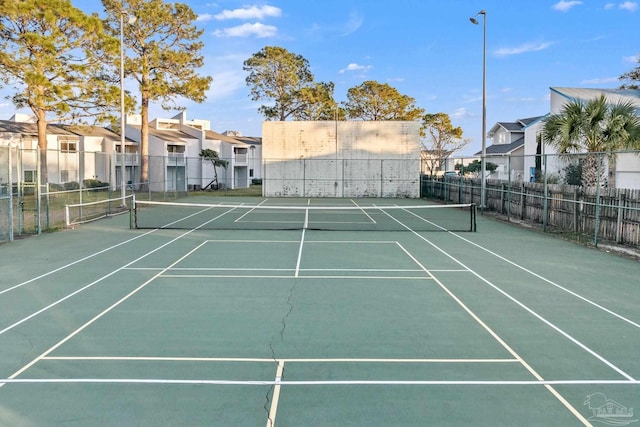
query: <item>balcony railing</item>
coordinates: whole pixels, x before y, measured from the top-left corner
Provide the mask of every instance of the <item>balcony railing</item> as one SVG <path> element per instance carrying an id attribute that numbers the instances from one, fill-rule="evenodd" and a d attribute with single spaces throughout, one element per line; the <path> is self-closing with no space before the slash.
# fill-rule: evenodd
<path id="1" fill-rule="evenodd" d="M 169 152 L 167 156 L 167 165 L 169 166 L 184 165 L 186 164 L 186 160 L 185 153 L 173 152 Z"/>
<path id="2" fill-rule="evenodd" d="M 127 166 L 138 166 L 139 164 L 139 158 L 138 153 L 125 153 L 124 156 L 124 165 Z M 115 162 L 116 166 L 122 166 L 123 162 L 123 155 L 119 153 L 115 153 Z"/>
<path id="3" fill-rule="evenodd" d="M 246 165 L 248 161 L 248 155 L 245 153 L 235 153 L 235 164 L 238 165 Z"/>

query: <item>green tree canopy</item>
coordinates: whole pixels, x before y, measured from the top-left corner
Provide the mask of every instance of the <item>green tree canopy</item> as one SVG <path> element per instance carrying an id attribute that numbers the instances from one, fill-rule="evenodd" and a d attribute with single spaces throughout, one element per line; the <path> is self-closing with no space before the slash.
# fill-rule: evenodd
<path id="1" fill-rule="evenodd" d="M 640 148 L 640 119 L 636 114 L 634 105 L 629 102 L 622 102 L 614 104 L 609 104 L 603 95 L 595 99 L 585 102 L 578 100 L 571 101 L 564 106 L 560 113 L 548 116 L 545 120 L 542 135 L 542 141 L 555 148 L 560 154 L 583 153 L 595 153 L 610 152 L 618 150 Z M 583 166 L 582 182 L 584 186 L 593 186 L 599 183 L 604 184 L 602 177 L 604 170 L 602 163 L 603 156 L 591 154 L 586 155 Z"/>
<path id="2" fill-rule="evenodd" d="M 621 75 L 619 79 L 625 82 L 621 86 L 622 89 L 640 89 L 640 66 L 639 66 L 628 72 Z M 637 62 L 640 63 L 640 55 L 638 55 Z"/>
<path id="3" fill-rule="evenodd" d="M 461 173 L 466 174 L 468 173 L 473 174 L 480 176 L 481 174 L 482 164 L 481 160 L 475 160 L 465 166 L 460 164 L 455 164 L 455 169 L 461 171 Z M 485 162 L 485 170 L 491 174 L 498 168 L 497 164 L 490 162 Z"/>
<path id="4" fill-rule="evenodd" d="M 303 121 L 312 120 L 318 120 L 322 121 L 331 120 L 345 120 L 345 112 L 336 102 L 333 97 L 334 85 L 332 82 L 326 83 L 320 82 L 310 86 L 300 89 L 300 95 L 302 102 L 301 108 L 293 114 L 294 119 Z"/>
<path id="5" fill-rule="evenodd" d="M 333 97 L 334 83 L 316 83 L 310 69 L 308 60 L 301 55 L 292 53 L 282 47 L 266 46 L 244 62 L 243 69 L 249 73 L 245 80 L 250 89 L 252 101 L 269 101 L 272 105 L 262 105 L 258 110 L 268 120 L 275 120 L 284 121 L 291 117 L 300 120 L 326 120 L 335 104 Z"/>
<path id="6" fill-rule="evenodd" d="M 41 154 L 40 182 L 47 182 L 46 159 L 47 140 L 46 129 L 49 120 L 74 122 L 103 115 L 118 101 L 119 89 L 104 78 L 105 70 L 103 59 L 117 52 L 117 40 L 106 36 L 100 19 L 96 15 L 88 16 L 73 6 L 69 0 L 14 0 L 0 2 L 0 80 L 14 89 L 12 100 L 16 108 L 29 108 L 36 118 L 38 133 L 38 144 Z"/>
<path id="7" fill-rule="evenodd" d="M 461 149 L 467 145 L 471 141 L 462 138 L 463 132 L 462 127 L 453 127 L 449 116 L 445 113 L 437 113 L 435 114 L 427 114 L 422 117 L 421 133 L 423 149 L 421 153 L 423 163 L 430 172 L 431 175 L 444 164 L 445 159 L 456 151 Z"/>
<path id="8" fill-rule="evenodd" d="M 203 103 L 212 81 L 211 77 L 198 75 L 196 70 L 204 65 L 204 59 L 200 52 L 204 44 L 199 40 L 204 31 L 194 26 L 197 16 L 188 5 L 179 3 L 166 3 L 162 0 L 102 0 L 108 16 L 107 20 L 111 25 L 111 31 L 114 35 L 120 33 L 120 19 L 123 14 L 137 18 L 134 24 L 124 24 L 124 46 L 134 55 L 126 57 L 124 63 L 125 75 L 132 77 L 138 82 L 140 99 L 141 129 L 141 179 L 144 188 L 148 180 L 149 120 L 149 103 L 159 101 L 164 109 L 181 109 L 176 100 L 187 99 Z"/>
<path id="9" fill-rule="evenodd" d="M 398 90 L 387 84 L 382 84 L 375 81 L 365 81 L 360 85 L 349 89 L 347 95 L 348 101 L 343 104 L 348 119 L 352 119 L 370 121 L 381 121 L 385 120 L 398 121 L 404 120 L 411 121 L 418 119 L 424 113 L 424 109 L 420 108 L 415 105 L 415 99 L 406 95 L 399 94 Z"/>

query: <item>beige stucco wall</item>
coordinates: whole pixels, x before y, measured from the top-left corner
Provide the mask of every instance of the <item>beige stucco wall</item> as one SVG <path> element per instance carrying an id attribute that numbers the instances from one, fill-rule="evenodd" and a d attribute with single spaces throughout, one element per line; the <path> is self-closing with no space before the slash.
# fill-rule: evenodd
<path id="1" fill-rule="evenodd" d="M 268 196 L 325 197 L 419 197 L 420 152 L 419 135 L 419 122 L 393 121 L 389 122 L 323 121 L 288 122 L 269 122 L 263 122 L 263 195 Z"/>

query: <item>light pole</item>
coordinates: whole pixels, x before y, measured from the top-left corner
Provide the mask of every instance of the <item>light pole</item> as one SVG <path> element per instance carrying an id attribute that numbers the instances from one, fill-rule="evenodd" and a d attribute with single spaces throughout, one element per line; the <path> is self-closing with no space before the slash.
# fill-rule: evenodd
<path id="1" fill-rule="evenodd" d="M 481 165 L 481 200 L 480 207 L 482 212 L 485 208 L 486 194 L 486 11 L 481 9 L 475 16 L 470 18 L 470 21 L 477 26 L 479 23 L 476 17 L 482 14 L 483 18 L 483 60 L 482 83 L 483 87 L 482 102 L 482 134 Z"/>
<path id="2" fill-rule="evenodd" d="M 125 103 L 124 78 L 124 19 L 125 11 L 121 11 L 120 14 L 120 128 L 121 167 L 121 199 L 122 206 L 126 206 L 126 187 L 125 183 L 126 163 L 126 140 L 125 136 L 126 130 Z M 127 21 L 128 24 L 133 24 L 136 20 L 135 16 L 130 16 Z"/>

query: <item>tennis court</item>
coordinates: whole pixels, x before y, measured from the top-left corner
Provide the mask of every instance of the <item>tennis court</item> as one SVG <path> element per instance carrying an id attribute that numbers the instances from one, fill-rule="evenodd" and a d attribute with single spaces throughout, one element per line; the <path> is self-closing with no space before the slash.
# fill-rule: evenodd
<path id="1" fill-rule="evenodd" d="M 0 245 L 0 426 L 462 426 L 637 425 L 640 390 L 640 263 L 472 214 L 472 208 L 420 209 L 425 201 L 404 199 L 196 199 L 193 206 L 147 205 L 133 216 L 138 229 L 130 229 L 127 214 L 104 219 L 59 232 Z"/>

